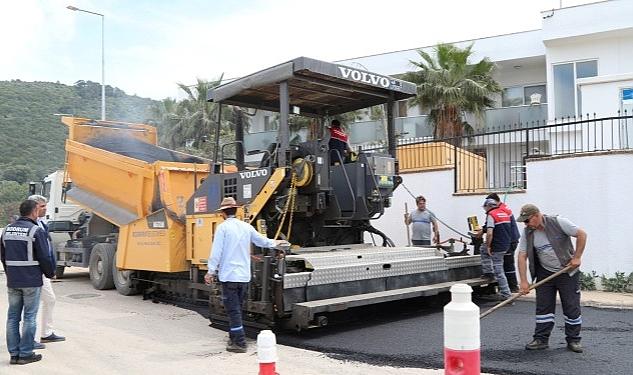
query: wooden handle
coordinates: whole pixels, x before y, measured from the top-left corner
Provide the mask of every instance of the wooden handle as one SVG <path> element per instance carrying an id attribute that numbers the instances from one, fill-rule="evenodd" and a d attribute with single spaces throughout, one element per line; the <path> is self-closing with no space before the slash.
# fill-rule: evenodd
<path id="1" fill-rule="evenodd" d="M 535 289 L 540 286 L 558 276 L 572 269 L 572 266 L 566 266 L 566 267 L 547 277 L 529 286 L 529 290 Z M 524 294 L 518 293 L 506 300 L 501 302 L 485 312 L 479 315 L 481 319 L 495 311 L 500 308 L 512 302 L 522 296 Z"/>
<path id="2" fill-rule="evenodd" d="M 405 223 L 407 236 L 407 240 L 408 246 L 411 246 L 411 238 L 409 225 Z M 408 207 L 406 202 L 404 203 L 405 211 L 405 215 L 408 214 Z"/>

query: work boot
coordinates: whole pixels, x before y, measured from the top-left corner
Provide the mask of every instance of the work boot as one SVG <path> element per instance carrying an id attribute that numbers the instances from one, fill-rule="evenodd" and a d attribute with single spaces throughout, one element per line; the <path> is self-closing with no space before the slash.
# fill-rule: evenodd
<path id="1" fill-rule="evenodd" d="M 33 353 L 30 357 L 20 357 L 17 361 L 16 363 L 19 365 L 23 365 L 39 361 L 42 359 L 42 355 L 41 354 L 37 354 Z"/>
<path id="2" fill-rule="evenodd" d="M 56 342 L 65 341 L 65 337 L 56 335 L 53 332 L 52 334 L 46 337 L 41 337 L 41 343 Z"/>
<path id="3" fill-rule="evenodd" d="M 226 349 L 228 352 L 241 353 L 245 353 L 247 352 L 247 348 L 246 345 L 242 346 L 239 345 L 234 343 L 229 343 L 231 344 L 227 345 Z"/>
<path id="4" fill-rule="evenodd" d="M 10 358 L 10 362 L 8 363 L 13 364 L 17 364 L 19 357 L 17 356 L 11 356 Z"/>
<path id="5" fill-rule="evenodd" d="M 569 342 L 567 345 L 567 349 L 576 353 L 581 353 L 583 352 L 583 348 L 579 341 L 572 341 L 574 342 Z"/>
<path id="6" fill-rule="evenodd" d="M 541 350 L 546 349 L 550 346 L 548 346 L 548 342 L 537 338 L 535 338 L 529 343 L 525 346 L 526 351 L 527 350 Z"/>

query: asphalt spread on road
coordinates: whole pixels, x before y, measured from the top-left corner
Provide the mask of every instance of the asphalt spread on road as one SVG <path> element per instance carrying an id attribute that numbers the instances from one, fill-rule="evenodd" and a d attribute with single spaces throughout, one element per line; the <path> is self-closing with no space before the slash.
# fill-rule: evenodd
<path id="1" fill-rule="evenodd" d="M 481 357 L 482 371 L 495 374 L 532 375 L 633 374 L 633 359 L 631 348 L 633 341 L 633 312 L 629 310 L 600 309 L 584 307 L 582 311 L 583 320 L 582 341 L 585 350 L 583 354 L 574 353 L 566 349 L 562 308 L 557 305 L 556 324 L 549 342 L 550 349 L 538 351 L 528 351 L 523 348 L 531 339 L 534 327 L 534 303 L 525 301 L 498 310 L 481 321 Z M 277 332 L 277 343 L 323 352 L 334 358 L 388 366 L 428 368 L 443 368 L 443 323 L 442 306 L 448 301 L 446 296 L 405 301 L 388 305 L 365 308 L 358 314 L 343 316 L 329 326 L 301 333 Z M 478 302 L 483 312 L 493 306 L 491 302 Z"/>

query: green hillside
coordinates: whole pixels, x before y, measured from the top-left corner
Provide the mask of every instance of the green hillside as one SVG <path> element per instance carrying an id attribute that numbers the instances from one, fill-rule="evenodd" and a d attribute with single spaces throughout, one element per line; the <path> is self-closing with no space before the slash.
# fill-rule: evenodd
<path id="1" fill-rule="evenodd" d="M 73 86 L 49 82 L 25 82 L 18 80 L 0 82 L 0 149 L 2 153 L 0 160 L 0 180 L 16 181 L 20 183 L 38 179 L 62 166 L 64 161 L 64 146 L 67 130 L 55 114 L 62 113 L 91 118 L 100 118 L 101 109 L 101 87 L 98 83 L 87 81 L 79 81 Z M 151 99 L 128 95 L 120 89 L 106 86 L 106 118 L 130 122 L 147 122 L 151 117 L 151 109 L 155 102 Z"/>

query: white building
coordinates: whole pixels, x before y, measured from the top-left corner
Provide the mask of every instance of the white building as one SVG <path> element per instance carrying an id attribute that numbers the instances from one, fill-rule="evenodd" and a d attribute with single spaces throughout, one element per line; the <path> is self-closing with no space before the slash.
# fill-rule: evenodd
<path id="1" fill-rule="evenodd" d="M 627 228 L 633 227 L 633 217 L 627 214 L 633 206 L 627 189 L 633 181 L 633 120 L 612 119 L 625 109 L 630 117 L 633 109 L 633 0 L 612 0 L 541 12 L 543 25 L 541 29 L 453 43 L 459 46 L 473 45 L 473 62 L 487 56 L 498 65 L 496 79 L 504 89 L 503 94 L 496 98 L 497 108 L 488 110 L 481 128 L 493 131 L 508 125 L 521 124 L 521 128 L 553 124 L 555 119 L 594 116 L 600 120 L 541 129 L 533 132 L 526 130 L 482 137 L 480 141 L 488 160 L 487 179 L 492 182 L 488 188 L 506 186 L 499 192 L 516 213 L 524 203 L 536 203 L 545 213 L 565 215 L 589 232 L 589 238 L 582 269 L 610 275 L 617 271 L 629 273 L 633 271 L 633 254 Z M 481 206 L 485 193 L 462 194 L 454 190 L 457 173 L 453 170 L 440 169 L 430 172 L 403 174 L 404 184 L 416 194 L 425 194 L 431 208 L 442 220 L 463 233 L 467 230 L 466 217 L 476 215 L 483 219 Z M 417 49 L 412 49 L 350 59 L 339 62 L 384 74 L 398 74 L 411 70 L 410 60 L 420 60 Z M 406 231 L 402 223 L 403 203 L 407 201 L 412 206 L 412 198 L 405 189 L 397 189 L 393 199 L 393 207 L 374 224 L 400 245 L 406 244 Z M 429 130 L 420 111 L 399 106 L 395 113 L 399 115 L 400 129 L 409 136 L 429 135 Z M 516 194 L 504 194 L 522 172 L 529 176 L 529 184 L 523 182 Z M 515 159 L 509 158 L 507 150 L 512 144 L 524 143 Z M 442 226 L 442 239 L 459 236 Z M 496 168 L 500 168 L 502 185 L 493 184 Z M 358 138 L 352 125 L 351 136 L 364 143 L 368 137 L 366 130 L 361 132 L 365 138 Z M 535 154 L 546 154 L 544 158 L 524 158 Z M 540 104 L 530 104 L 537 97 L 540 93 Z M 421 49 L 431 53 L 433 45 Z"/>
<path id="2" fill-rule="evenodd" d="M 495 78 L 503 88 L 503 94 L 496 98 L 496 108 L 487 111 L 485 121 L 486 128 L 497 128 L 514 124 L 558 119 L 589 114 L 599 117 L 614 116 L 620 111 L 627 110 L 630 115 L 633 109 L 633 2 L 626 0 L 611 0 L 541 12 L 544 26 L 540 29 L 452 43 L 461 47 L 473 44 L 473 62 L 487 57 L 499 65 Z M 393 75 L 412 70 L 410 60 L 419 61 L 418 48 L 432 54 L 433 46 L 417 48 L 349 59 L 338 62 L 384 74 Z M 403 105 L 398 107 L 401 124 L 412 124 L 420 111 L 408 109 Z M 415 130 L 405 125 L 404 131 L 412 135 L 422 136 L 422 129 Z M 531 105 L 531 96 L 535 93 L 540 94 L 540 105 Z"/>
<path id="3" fill-rule="evenodd" d="M 546 11 L 532 16 L 544 19 L 541 29 L 452 43 L 458 46 L 473 45 L 473 62 L 487 56 L 499 66 L 495 78 L 503 88 L 503 93 L 496 98 L 496 107 L 487 111 L 483 123 L 476 124 L 481 131 L 491 131 L 497 134 L 472 137 L 462 146 L 486 158 L 488 166 L 484 172 L 489 185 L 477 188 L 472 194 L 455 191 L 456 179 L 463 174 L 455 168 L 403 174 L 404 184 L 415 194 L 425 194 L 431 208 L 442 220 L 463 233 L 467 231 L 466 217 L 476 215 L 483 219 L 481 204 L 488 191 L 496 189 L 516 213 L 524 203 L 536 203 L 545 213 L 565 215 L 589 233 L 582 269 L 611 275 L 615 272 L 633 272 L 633 254 L 628 233 L 633 224 L 629 187 L 633 185 L 633 108 L 633 0 L 612 0 Z M 337 61 L 343 64 L 387 75 L 399 74 L 412 70 L 409 60 L 420 60 L 415 48 Z M 374 224 L 400 245 L 406 245 L 406 233 L 402 218 L 404 201 L 414 205 L 406 189 L 398 188 L 393 198 L 393 206 Z M 403 102 L 395 108 L 397 129 L 403 138 L 430 137 L 432 133 L 425 116 L 418 108 L 410 108 Z M 274 140 L 273 114 L 259 113 L 260 121 L 254 121 L 245 143 L 258 147 Z M 352 143 L 364 144 L 381 139 L 382 125 L 367 121 L 350 125 L 349 133 Z M 442 226 L 442 239 L 459 236 Z M 521 129 L 499 133 L 500 129 L 509 125 Z M 627 110 L 628 118 L 616 117 Z M 433 46 L 420 48 L 432 53 Z M 573 117 L 582 116 L 582 121 L 573 121 Z"/>
<path id="4" fill-rule="evenodd" d="M 488 56 L 498 67 L 495 78 L 503 88 L 503 93 L 496 98 L 496 107 L 488 110 L 483 121 L 469 116 L 468 121 L 479 131 L 494 130 L 510 126 L 527 127 L 541 125 L 568 117 L 602 117 L 615 116 L 620 112 L 633 113 L 633 21 L 630 16 L 633 12 L 633 2 L 626 0 L 612 0 L 541 12 L 544 26 L 540 29 L 452 43 L 462 47 L 473 44 L 473 62 Z M 417 49 L 432 53 L 434 45 L 418 48 L 347 59 L 338 62 L 348 65 L 388 75 L 400 74 L 412 70 L 411 60 L 420 60 Z M 405 103 L 399 103 L 396 109 L 396 128 L 403 138 L 415 138 L 432 136 L 432 130 L 420 108 L 411 108 Z M 246 142 L 250 148 L 259 148 L 275 139 L 275 115 L 261 112 L 254 121 Z M 349 126 L 350 140 L 355 144 L 370 144 L 384 138 L 382 124 L 377 121 L 364 121 Z M 601 135 L 599 143 L 620 143 L 633 144 L 633 132 L 615 131 L 603 130 L 606 140 Z M 555 135 L 560 147 L 568 144 L 565 137 L 588 139 L 591 134 L 574 134 L 582 131 L 579 126 L 576 133 Z M 552 148 L 558 147 L 553 141 Z"/>

